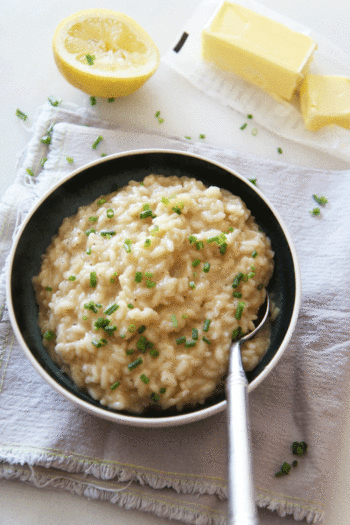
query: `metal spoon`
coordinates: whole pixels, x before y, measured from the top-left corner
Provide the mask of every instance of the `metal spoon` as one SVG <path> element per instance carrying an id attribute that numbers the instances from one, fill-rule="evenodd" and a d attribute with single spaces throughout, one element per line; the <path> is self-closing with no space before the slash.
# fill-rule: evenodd
<path id="1" fill-rule="evenodd" d="M 257 507 L 255 503 L 252 464 L 252 456 L 249 426 L 247 409 L 248 405 L 248 384 L 242 364 L 240 347 L 242 343 L 252 338 L 263 326 L 269 313 L 269 298 L 267 294 L 265 304 L 258 310 L 264 312 L 263 318 L 254 330 L 232 344 L 230 348 L 229 369 L 225 387 L 227 403 L 228 435 L 228 504 L 228 525 L 258 525 Z"/>

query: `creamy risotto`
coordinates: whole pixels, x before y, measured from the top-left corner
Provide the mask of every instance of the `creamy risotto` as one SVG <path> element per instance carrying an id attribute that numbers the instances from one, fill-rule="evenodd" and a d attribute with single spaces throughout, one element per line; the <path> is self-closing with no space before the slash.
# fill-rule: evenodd
<path id="1" fill-rule="evenodd" d="M 90 205 L 81 207 L 76 215 L 65 219 L 43 258 L 40 273 L 33 280 L 39 307 L 39 324 L 42 331 L 44 344 L 52 357 L 81 389 L 86 389 L 93 398 L 114 409 L 139 413 L 154 403 L 164 409 L 174 406 L 180 409 L 187 404 L 202 403 L 215 389 L 227 372 L 230 340 L 253 329 L 259 307 L 264 302 L 267 284 L 273 271 L 273 254 L 269 240 L 259 228 L 250 212 L 240 198 L 217 187 L 206 187 L 195 179 L 185 177 L 150 175 L 141 183 L 133 181 L 118 191 L 101 197 Z M 255 368 L 269 345 L 269 331 L 265 331 L 241 347 L 245 370 Z"/>

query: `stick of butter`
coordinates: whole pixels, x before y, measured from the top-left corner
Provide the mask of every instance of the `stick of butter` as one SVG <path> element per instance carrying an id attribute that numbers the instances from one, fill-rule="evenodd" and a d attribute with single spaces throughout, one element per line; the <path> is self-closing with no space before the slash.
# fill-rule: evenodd
<path id="1" fill-rule="evenodd" d="M 336 124 L 345 128 L 350 129 L 350 78 L 332 75 L 327 76 L 308 74 L 302 83 L 300 89 L 300 104 L 305 126 L 309 130 L 314 131 L 331 124 Z"/>
<path id="2" fill-rule="evenodd" d="M 208 27 L 202 30 L 202 55 L 204 59 L 213 62 L 219 67 L 232 71 L 249 82 L 258 86 L 272 95 L 290 100 L 302 81 L 317 45 L 312 38 L 304 34 L 296 32 L 281 24 L 240 5 L 225 1 L 221 6 Z"/>

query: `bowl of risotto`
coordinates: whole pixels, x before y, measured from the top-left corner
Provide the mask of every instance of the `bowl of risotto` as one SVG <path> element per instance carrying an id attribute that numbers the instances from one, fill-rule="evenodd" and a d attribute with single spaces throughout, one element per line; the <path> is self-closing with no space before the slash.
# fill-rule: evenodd
<path id="1" fill-rule="evenodd" d="M 54 389 L 84 410 L 114 422 L 138 426 L 172 426 L 199 420 L 224 410 L 226 406 L 224 387 L 231 341 L 252 330 L 268 293 L 272 305 L 268 322 L 255 338 L 242 345 L 242 358 L 251 391 L 263 380 L 282 356 L 294 329 L 300 305 L 300 272 L 293 242 L 277 211 L 252 183 L 223 165 L 195 155 L 171 150 L 138 150 L 107 157 L 78 169 L 54 186 L 32 209 L 18 232 L 10 257 L 7 288 L 10 317 L 17 338 L 33 366 Z"/>

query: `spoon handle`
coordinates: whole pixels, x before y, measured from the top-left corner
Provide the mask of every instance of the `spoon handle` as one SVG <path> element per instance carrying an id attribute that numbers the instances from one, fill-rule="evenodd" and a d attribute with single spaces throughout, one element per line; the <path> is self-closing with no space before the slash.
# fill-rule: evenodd
<path id="1" fill-rule="evenodd" d="M 240 342 L 235 342 L 230 349 L 230 365 L 229 372 L 226 382 L 227 413 L 228 421 L 228 442 L 229 446 L 228 461 L 228 499 L 229 525 L 258 525 L 257 507 L 255 503 L 252 467 L 252 457 L 247 407 L 248 383 L 242 365 L 240 350 Z"/>

